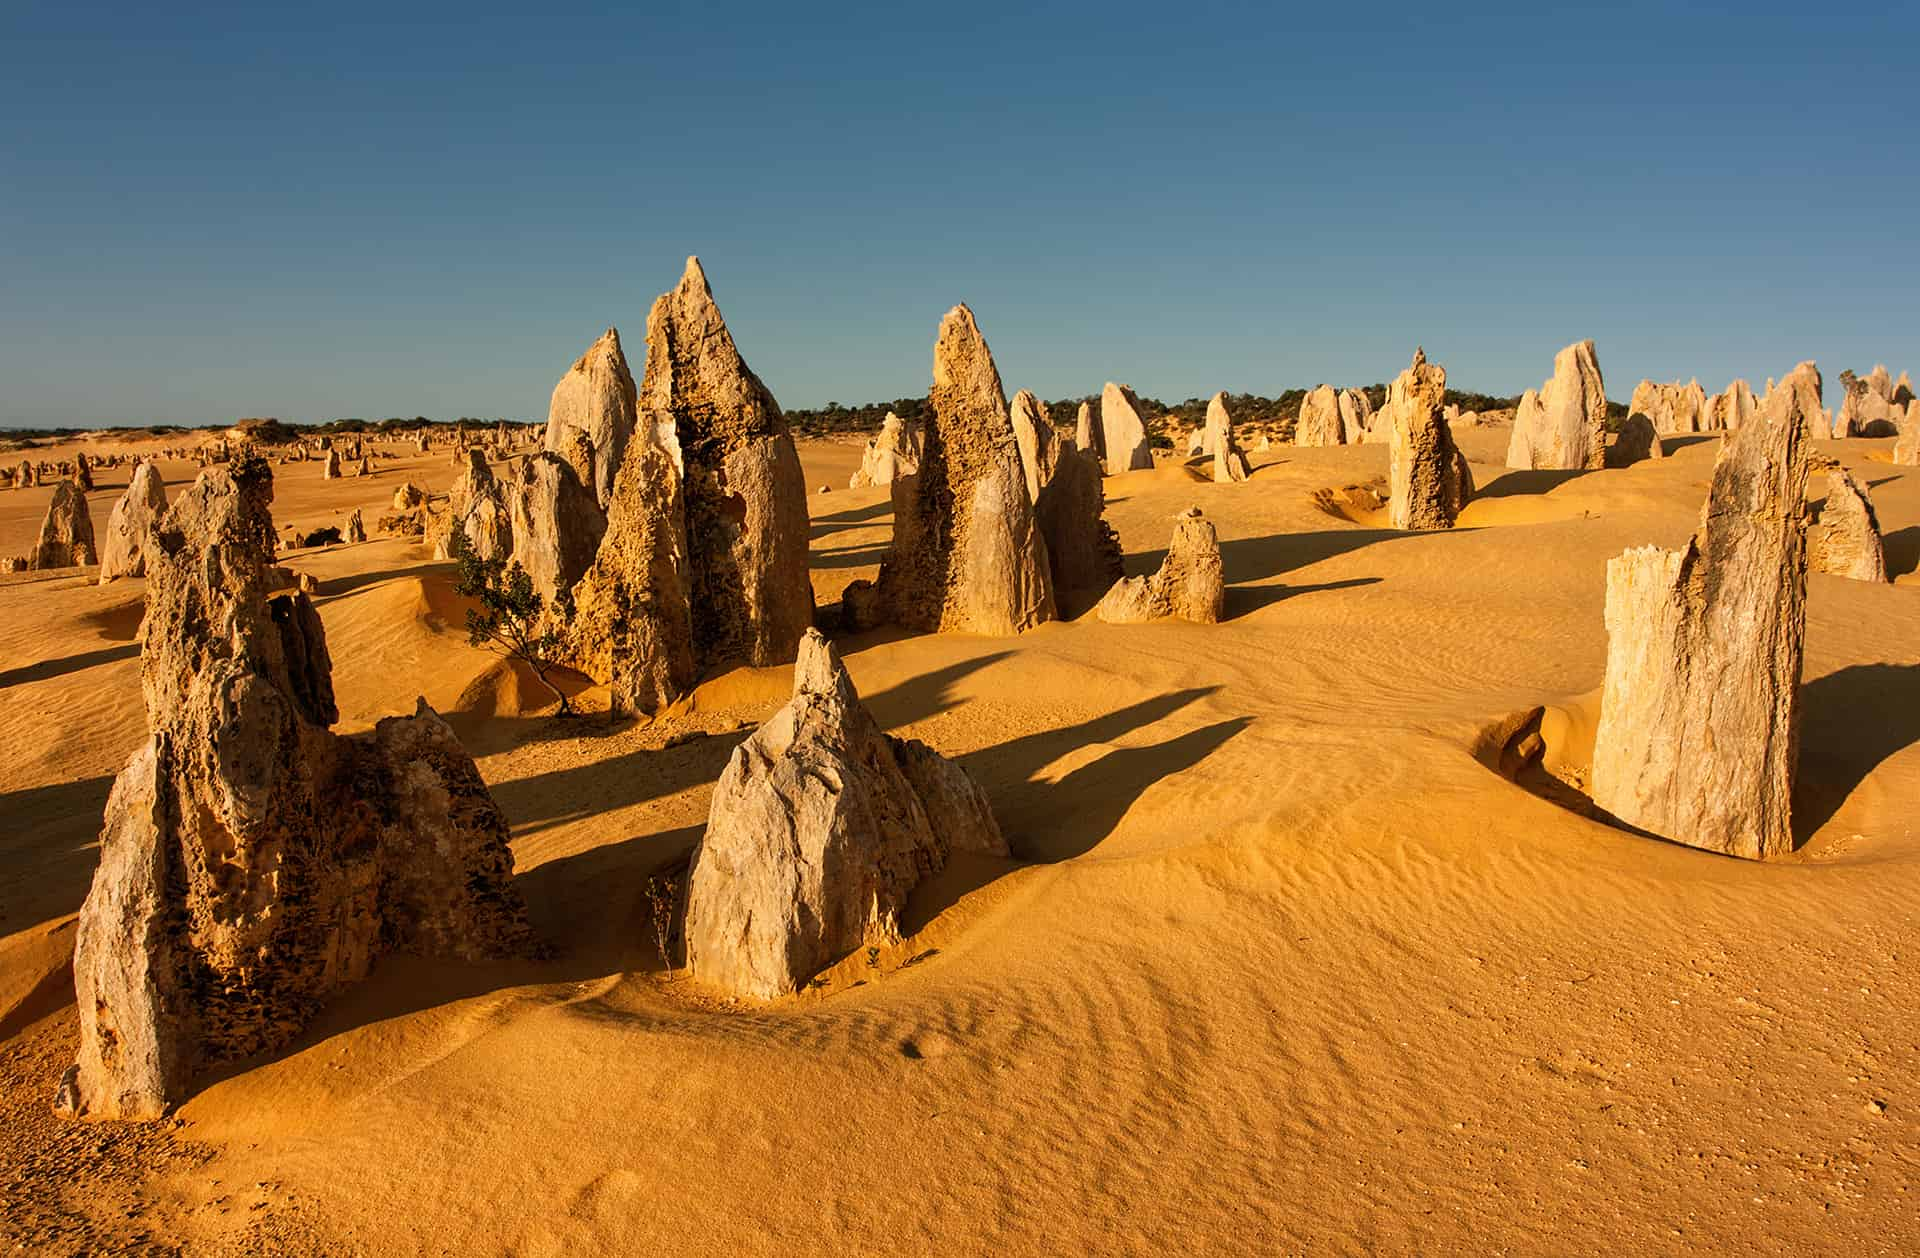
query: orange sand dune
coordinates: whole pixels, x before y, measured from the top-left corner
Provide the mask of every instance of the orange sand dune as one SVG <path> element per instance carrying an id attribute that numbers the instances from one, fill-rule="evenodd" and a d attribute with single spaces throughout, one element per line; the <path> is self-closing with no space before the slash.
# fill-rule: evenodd
<path id="1" fill-rule="evenodd" d="M 1451 533 L 1407 535 L 1327 514 L 1312 493 L 1385 475 L 1385 446 L 1261 452 L 1250 481 L 1214 486 L 1175 461 L 1105 482 L 1132 573 L 1157 564 L 1176 511 L 1197 503 L 1219 527 L 1229 587 L 1224 624 L 1109 627 L 1086 617 L 1010 639 L 873 633 L 841 643 L 855 680 L 881 721 L 962 760 L 990 791 L 1017 859 L 961 862 L 918 892 L 899 947 L 841 963 L 808 995 L 768 1007 L 739 1007 L 661 970 L 641 884 L 689 850 L 730 749 L 786 698 L 785 670 L 743 670 L 707 681 L 686 709 L 653 726 L 545 718 L 539 687 L 467 644 L 445 566 L 418 545 L 390 539 L 287 556 L 318 579 L 345 729 L 430 701 L 452 715 L 514 827 L 519 879 L 554 960 L 487 967 L 390 960 L 284 1053 L 226 1070 L 159 1129 L 66 1128 L 45 1107 L 77 1032 L 62 966 L 110 779 L 144 735 L 135 638 L 141 585 L 35 573 L 0 579 L 0 1235 L 23 1244 L 112 1249 L 144 1237 L 197 1252 L 574 1254 L 1495 1252 L 1911 1252 L 1920 1246 L 1920 835 L 1920 475 L 1880 460 L 1887 441 L 1817 442 L 1871 484 L 1898 583 L 1880 588 L 1817 575 L 1810 582 L 1798 854 L 1764 867 L 1632 836 L 1560 809 L 1484 768 L 1471 752 L 1487 724 L 1539 703 L 1577 721 L 1601 680 L 1604 562 L 1630 544 L 1678 544 L 1696 524 L 1717 439 L 1684 440 L 1666 461 L 1579 475 L 1504 471 L 1505 428 L 1461 431 L 1482 494 Z M 442 454 L 384 462 L 374 479 L 322 482 L 316 463 L 279 468 L 278 519 L 311 529 L 365 506 L 369 525 L 404 476 L 444 491 L 455 472 Z M 812 497 L 817 596 L 874 573 L 891 530 L 885 489 Z M 0 491 L 0 555 L 25 552 L 50 490 Z M 858 444 L 803 443 L 808 485 L 846 485 Z M 125 473 L 107 472 L 92 505 L 100 526 Z"/>

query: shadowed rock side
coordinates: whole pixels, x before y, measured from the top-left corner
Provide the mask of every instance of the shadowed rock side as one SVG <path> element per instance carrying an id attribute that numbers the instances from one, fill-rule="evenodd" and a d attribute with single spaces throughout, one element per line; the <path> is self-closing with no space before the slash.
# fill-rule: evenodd
<path id="1" fill-rule="evenodd" d="M 1009 412 L 991 353 L 968 307 L 960 304 L 945 315 L 936 340 L 930 399 L 934 413 L 917 474 L 894 481 L 892 497 L 895 520 L 893 546 L 880 568 L 877 599 L 864 581 L 851 583 L 847 606 L 874 605 L 872 613 L 855 612 L 856 623 L 866 623 L 874 614 L 920 630 L 1003 635 L 1017 633 L 1056 617 L 1048 557 L 1030 500 Z"/>
<path id="2" fill-rule="evenodd" d="M 650 424 L 645 425 L 630 440 L 618 474 L 602 540 L 589 567 L 574 589 L 575 614 L 568 640 L 569 663 L 610 688 L 610 704 L 615 710 L 652 714 L 691 690 L 696 677 L 690 607 L 686 529 L 679 463 Z"/>
<path id="3" fill-rule="evenodd" d="M 1150 470 L 1153 466 L 1149 434 L 1138 398 L 1128 386 L 1109 382 L 1103 388 L 1100 406 L 1100 443 L 1106 471 L 1111 474 L 1134 470 Z"/>
<path id="4" fill-rule="evenodd" d="M 1231 419 L 1225 403 L 1225 392 L 1218 392 L 1209 400 L 1203 433 L 1203 450 L 1212 457 L 1212 476 L 1215 483 L 1244 482 L 1251 473 L 1245 457 L 1234 437 Z"/>
<path id="5" fill-rule="evenodd" d="M 898 477 L 913 474 L 917 469 L 920 457 L 920 438 L 916 428 L 889 410 L 876 437 L 866 443 L 861 466 L 849 479 L 849 489 L 888 486 Z"/>
<path id="6" fill-rule="evenodd" d="M 122 577 L 139 577 L 145 573 L 144 546 L 166 511 L 167 503 L 163 480 L 157 466 L 151 462 L 141 462 L 135 466 L 126 490 L 111 511 L 100 559 L 99 583 L 103 585 Z"/>
<path id="7" fill-rule="evenodd" d="M 337 479 L 341 477 L 341 458 L 338 450 L 329 449 L 324 460 L 322 474 L 322 479 Z"/>
<path id="8" fill-rule="evenodd" d="M 1390 434 L 1389 511 L 1393 528 L 1415 530 L 1450 529 L 1474 491 L 1473 479 L 1467 459 L 1457 447 L 1442 411 L 1446 377 L 1443 367 L 1429 362 L 1418 347 L 1411 364 L 1391 383 L 1379 419 Z"/>
<path id="9" fill-rule="evenodd" d="M 1836 466 L 1827 470 L 1828 491 L 1816 527 L 1811 534 L 1809 564 L 1813 571 L 1863 581 L 1881 583 L 1888 582 L 1882 535 L 1868 491 L 1844 469 Z"/>
<path id="10" fill-rule="evenodd" d="M 1331 386 L 1322 384 L 1309 391 L 1302 401 L 1295 428 L 1294 444 L 1303 447 L 1322 447 L 1344 444 L 1345 428 L 1340 412 L 1339 396 Z"/>
<path id="11" fill-rule="evenodd" d="M 526 951 L 532 942 L 512 877 L 507 825 L 450 729 L 426 706 L 357 737 L 336 737 L 330 661 L 319 616 L 303 593 L 269 599 L 272 480 L 263 461 L 210 468 L 173 504 L 149 547 L 142 678 L 150 737 L 113 785 L 97 873 L 79 920 L 74 964 L 82 1044 L 57 1098 L 71 1115 L 151 1119 L 184 1097 L 195 1074 L 213 1063 L 279 1047 L 295 1036 L 333 991 L 364 976 L 380 954 L 399 950 L 476 959 Z"/>
<path id="12" fill-rule="evenodd" d="M 1608 445 L 1606 455 L 1606 467 L 1623 468 L 1648 459 L 1661 459 L 1665 457 L 1665 448 L 1654 422 L 1646 413 L 1634 412 L 1629 415 Z"/>
<path id="13" fill-rule="evenodd" d="M 590 489 L 582 483 L 571 465 L 554 453 L 542 452 L 524 461 L 511 497 L 511 530 L 514 560 L 531 576 L 535 589 L 549 605 L 563 591 L 570 591 L 591 565 L 606 531 L 606 517 Z"/>
<path id="14" fill-rule="evenodd" d="M 594 491 L 597 503 L 604 507 L 610 499 L 613 479 L 623 459 L 626 444 L 634 430 L 637 416 L 636 389 L 616 328 L 609 328 L 572 366 L 553 389 L 543 443 L 544 449 L 573 461 L 577 457 L 576 432 L 589 441 L 592 454 L 591 470 L 576 467 L 584 483 Z"/>
<path id="15" fill-rule="evenodd" d="M 1627 551 L 1608 563 L 1605 619 L 1610 641 L 1592 774 L 1593 802 L 1624 823 L 1679 842 L 1748 858 L 1766 858 L 1791 851 L 1790 800 L 1795 769 L 1806 577 L 1805 429 L 1786 392 L 1776 392 L 1755 420 L 1726 440 L 1717 458 L 1700 529 L 1681 551 L 1647 547 Z"/>
<path id="16" fill-rule="evenodd" d="M 1103 592 L 1123 575 L 1123 554 L 1118 534 L 1104 518 L 1104 493 L 1101 467 L 1097 455 L 1072 448 L 1061 449 L 1049 480 L 1042 485 L 1035 509 L 1036 523 L 1044 541 L 1055 598 L 1071 591 Z"/>
<path id="17" fill-rule="evenodd" d="M 800 636 L 812 623 L 815 603 L 808 571 L 809 521 L 804 478 L 785 418 L 774 398 L 743 360 L 716 304 L 698 259 L 690 257 L 678 286 L 655 301 L 648 320 L 648 358 L 640 395 L 641 423 L 663 433 L 670 428 L 681 460 L 693 642 L 698 666 L 734 661 L 761 666 L 792 660 Z"/>
<path id="18" fill-rule="evenodd" d="M 1506 462 L 1509 468 L 1566 470 L 1595 469 L 1604 466 L 1606 401 L 1603 381 L 1593 341 L 1589 340 L 1568 346 L 1556 355 L 1553 375 L 1538 392 L 1528 390 L 1518 406 Z"/>
<path id="19" fill-rule="evenodd" d="M 1095 609 L 1099 620 L 1124 625 L 1162 619 L 1181 619 L 1204 624 L 1218 623 L 1224 606 L 1223 566 L 1216 530 L 1196 506 L 1178 515 L 1168 552 L 1160 567 L 1152 575 L 1128 578 L 1114 585 Z"/>
<path id="20" fill-rule="evenodd" d="M 920 743 L 887 736 L 864 708 L 832 644 L 810 629 L 799 644 L 793 700 L 734 751 L 714 790 L 707 828 L 691 859 L 685 919 L 686 960 L 694 976 L 741 996 L 767 1000 L 796 992 L 816 974 L 869 941 L 888 944 L 899 938 L 898 919 L 915 884 L 944 868 L 954 850 L 1006 856 L 1008 849 L 984 792 L 965 770 Z"/>
<path id="21" fill-rule="evenodd" d="M 35 546 L 28 559 L 29 570 L 56 569 L 92 564 L 96 558 L 94 533 L 85 495 L 72 480 L 57 481 Z"/>

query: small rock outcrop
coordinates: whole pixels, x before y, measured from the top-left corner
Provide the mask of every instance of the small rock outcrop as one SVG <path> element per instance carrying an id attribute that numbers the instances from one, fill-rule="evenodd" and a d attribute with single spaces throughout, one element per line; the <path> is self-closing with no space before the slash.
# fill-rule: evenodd
<path id="1" fill-rule="evenodd" d="M 1080 451 L 1093 453 L 1105 467 L 1104 428 L 1095 422 L 1091 405 L 1084 401 L 1079 404 L 1077 413 L 1075 443 Z"/>
<path id="2" fill-rule="evenodd" d="M 513 551 L 511 520 L 504 493 L 481 449 L 476 447 L 463 452 L 465 468 L 450 490 L 446 515 L 436 538 L 435 557 L 442 560 L 455 557 L 462 537 L 466 546 L 482 560 L 509 559 Z"/>
<path id="3" fill-rule="evenodd" d="M 85 494 L 70 480 L 61 480 L 56 483 L 35 547 L 28 557 L 28 568 L 33 571 L 90 565 L 96 561 L 95 537 Z"/>
<path id="4" fill-rule="evenodd" d="M 1905 415 L 1900 425 L 1900 434 L 1890 454 L 1895 465 L 1910 466 L 1920 465 L 1920 398 L 1906 403 Z"/>
<path id="5" fill-rule="evenodd" d="M 344 539 L 347 543 L 363 543 L 368 539 L 361 510 L 357 508 L 348 515 L 345 528 Z"/>
<path id="6" fill-rule="evenodd" d="M 1150 470 L 1153 466 L 1149 434 L 1138 397 L 1128 386 L 1109 382 L 1103 388 L 1100 406 L 1100 439 L 1105 468 L 1110 475 L 1133 470 Z"/>
<path id="7" fill-rule="evenodd" d="M 156 464 L 143 461 L 135 466 L 126 491 L 112 508 L 100 557 L 99 583 L 103 585 L 122 577 L 140 577 L 145 573 L 144 547 L 167 509 L 167 502 L 163 480 Z"/>
<path id="8" fill-rule="evenodd" d="M 1757 410 L 1757 403 L 1749 384 L 1744 379 L 1735 379 L 1725 391 L 1709 400 L 1707 409 L 1706 430 L 1711 431 L 1735 431 L 1751 419 Z"/>
<path id="9" fill-rule="evenodd" d="M 1294 432 L 1294 445 L 1304 447 L 1322 447 L 1344 444 L 1345 430 L 1341 415 L 1338 393 L 1329 385 L 1321 384 L 1308 392 L 1302 401 Z"/>
<path id="10" fill-rule="evenodd" d="M 1382 439 L 1376 429 L 1372 404 L 1369 395 L 1358 389 L 1346 389 L 1339 394 L 1339 408 L 1344 444 L 1360 444 Z"/>
<path id="11" fill-rule="evenodd" d="M 1880 526 L 1867 490 L 1845 469 L 1836 465 L 1827 469 L 1827 492 L 1817 523 L 1810 536 L 1809 565 L 1812 571 L 1881 584 L 1889 581 Z"/>
<path id="12" fill-rule="evenodd" d="M 322 479 L 336 479 L 341 478 L 342 470 L 340 454 L 338 450 L 329 448 L 323 464 Z"/>
<path id="13" fill-rule="evenodd" d="M 1556 355 L 1553 375 L 1538 392 L 1530 390 L 1522 396 L 1516 415 L 1506 461 L 1509 468 L 1568 470 L 1601 468 L 1605 465 L 1607 400 L 1594 342 L 1589 340 L 1568 346 Z"/>
<path id="14" fill-rule="evenodd" d="M 890 486 L 897 477 L 915 474 L 920 458 L 920 438 L 917 428 L 889 410 L 877 435 L 866 443 L 861 466 L 850 478 L 849 489 Z"/>
<path id="15" fill-rule="evenodd" d="M 1880 437 L 1897 435 L 1904 412 L 1904 403 L 1896 400 L 1896 386 L 1884 365 L 1876 365 L 1866 378 L 1860 378 L 1849 370 L 1843 370 L 1839 376 L 1844 392 L 1842 404 L 1834 423 L 1833 436 L 1837 438 L 1857 437 Z"/>
<path id="16" fill-rule="evenodd" d="M 1827 438 L 1832 432 L 1830 417 L 1823 405 L 1823 378 L 1815 362 L 1808 360 L 1800 363 L 1776 385 L 1771 385 L 1760 406 L 1764 411 L 1771 403 L 1783 408 L 1781 412 L 1800 424 L 1808 437 Z"/>
<path id="17" fill-rule="evenodd" d="M 507 824 L 450 728 L 422 701 L 413 716 L 386 718 L 368 733 L 342 738 L 326 728 L 337 719 L 325 633 L 313 604 L 301 593 L 271 598 L 272 480 L 264 460 L 244 459 L 208 470 L 171 506 L 150 547 L 141 675 L 150 737 L 115 781 L 106 809 L 99 866 L 79 918 L 74 963 L 80 1027 L 79 1057 L 60 1087 L 60 1107 L 75 1117 L 138 1119 L 155 1118 L 186 1096 L 195 1077 L 216 1063 L 278 1048 L 292 1039 L 336 990 L 365 976 L 379 955 L 399 951 L 474 960 L 525 953 L 533 942 L 512 873 Z"/>
<path id="18" fill-rule="evenodd" d="M 1696 379 L 1684 385 L 1677 383 L 1659 383 L 1643 379 L 1636 387 L 1629 405 L 1629 416 L 1644 415 L 1650 421 L 1655 432 L 1660 435 L 1682 435 L 1706 430 L 1708 423 L 1708 403 L 1704 390 Z"/>
<path id="19" fill-rule="evenodd" d="M 578 457 L 578 434 L 588 442 L 591 466 L 575 468 L 603 508 L 611 496 L 613 478 L 619 467 L 637 420 L 636 388 L 616 329 L 610 327 L 566 372 L 553 390 L 542 448 L 572 460 Z"/>
<path id="20" fill-rule="evenodd" d="M 1205 449 L 1213 458 L 1212 472 L 1215 483 L 1239 482 L 1248 479 L 1250 471 L 1246 458 L 1234 438 L 1231 418 L 1226 406 L 1224 392 L 1218 392 L 1209 400 L 1203 433 Z"/>
<path id="21" fill-rule="evenodd" d="M 824 969 L 865 945 L 893 943 L 909 894 L 922 879 L 940 871 L 957 850 L 1005 858 L 1009 851 L 984 792 L 965 770 L 919 742 L 888 736 L 866 710 L 832 644 L 811 628 L 798 646 L 793 699 L 734 751 L 713 792 L 708 825 L 691 859 L 685 917 L 686 961 L 695 977 L 739 996 L 766 1000 L 796 993 Z"/>
<path id="22" fill-rule="evenodd" d="M 930 401 L 934 412 L 919 473 L 893 482 L 894 540 L 879 572 L 877 606 L 895 623 L 922 630 L 1008 635 L 1056 618 L 1048 555 L 1027 489 L 1011 418 L 992 355 L 969 308 L 960 304 L 945 315 L 936 340 Z M 852 597 L 866 598 L 862 587 Z"/>
<path id="23" fill-rule="evenodd" d="M 1218 623 L 1224 607 L 1223 565 L 1216 530 L 1196 506 L 1175 517 L 1175 528 L 1168 552 L 1160 567 L 1151 575 L 1122 579 L 1111 588 L 1095 609 L 1099 619 L 1108 623 L 1127 624 L 1163 619 L 1181 619 L 1204 624 Z"/>
<path id="24" fill-rule="evenodd" d="M 1446 384 L 1445 368 L 1426 359 L 1423 348 L 1417 348 L 1409 367 L 1392 382 L 1378 420 L 1390 434 L 1389 511 L 1392 527 L 1404 530 L 1450 529 L 1475 491 L 1469 463 L 1456 444 L 1442 410 Z"/>
<path id="25" fill-rule="evenodd" d="M 1627 551 L 1608 563 L 1605 614 L 1609 649 L 1591 779 L 1593 802 L 1624 824 L 1682 843 L 1752 859 L 1781 855 L 1793 848 L 1790 808 L 1797 750 L 1807 562 L 1805 425 L 1789 392 L 1775 391 L 1756 418 L 1722 443 L 1699 529 L 1683 550 L 1672 551 L 1650 546 Z"/>

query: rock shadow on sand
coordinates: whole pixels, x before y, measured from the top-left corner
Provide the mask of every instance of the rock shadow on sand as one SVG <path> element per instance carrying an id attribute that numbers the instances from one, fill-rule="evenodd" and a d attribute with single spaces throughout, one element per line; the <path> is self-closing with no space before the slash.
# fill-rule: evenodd
<path id="1" fill-rule="evenodd" d="M 1799 758 L 1793 801 L 1793 824 L 1796 848 L 1801 847 L 1838 812 L 1850 795 L 1883 762 L 1920 740 L 1920 665 L 1883 664 L 1852 665 L 1802 684 Z"/>

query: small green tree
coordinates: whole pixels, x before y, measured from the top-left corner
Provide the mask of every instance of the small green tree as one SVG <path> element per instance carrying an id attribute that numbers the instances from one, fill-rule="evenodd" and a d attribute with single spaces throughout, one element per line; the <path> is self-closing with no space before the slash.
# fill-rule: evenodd
<path id="1" fill-rule="evenodd" d="M 563 641 L 562 627 L 571 623 L 574 610 L 570 591 L 560 590 L 554 599 L 554 618 L 543 622 L 544 599 L 534 587 L 531 576 L 515 561 L 482 558 L 472 549 L 462 529 L 453 530 L 451 551 L 457 564 L 456 594 L 477 600 L 479 606 L 466 610 L 466 624 L 470 645 L 484 646 L 506 657 L 521 660 L 559 701 L 557 717 L 575 716 L 565 693 L 549 679 L 548 673 L 559 664 L 558 654 Z"/>

